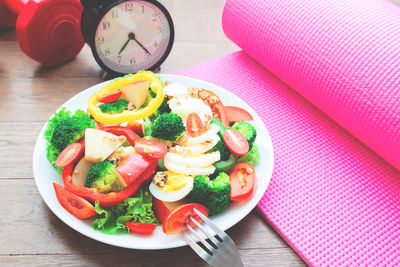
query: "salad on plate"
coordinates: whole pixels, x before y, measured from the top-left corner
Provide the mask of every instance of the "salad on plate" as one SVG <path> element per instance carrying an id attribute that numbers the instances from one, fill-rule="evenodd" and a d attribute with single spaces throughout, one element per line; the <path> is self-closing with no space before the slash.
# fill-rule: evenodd
<path id="1" fill-rule="evenodd" d="M 82 110 L 71 111 L 62 106 L 49 120 L 45 131 L 47 160 L 61 173 L 63 184 L 53 183 L 56 196 L 61 206 L 78 219 L 92 219 L 92 228 L 107 234 L 130 233 L 145 235 L 152 234 L 158 225 L 162 226 L 162 231 L 168 235 L 180 233 L 184 230 L 190 216 L 200 222 L 200 218 L 194 213 L 193 207 L 209 217 L 226 211 L 231 203 L 237 201 L 247 201 L 251 198 L 256 182 L 256 175 L 254 167 L 260 159 L 259 147 L 254 143 L 258 132 L 252 124 L 253 117 L 245 109 L 233 106 L 224 106 L 218 96 L 206 88 L 189 87 L 168 81 L 162 82 L 157 75 L 149 71 L 142 71 L 137 73 L 117 78 L 94 94 L 89 98 L 86 111 Z"/>

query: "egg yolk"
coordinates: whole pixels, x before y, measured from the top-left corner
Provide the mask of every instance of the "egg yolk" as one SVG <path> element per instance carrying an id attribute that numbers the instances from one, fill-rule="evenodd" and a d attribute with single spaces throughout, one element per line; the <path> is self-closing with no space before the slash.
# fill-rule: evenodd
<path id="1" fill-rule="evenodd" d="M 166 183 L 162 188 L 163 191 L 166 192 L 171 192 L 176 191 L 182 188 L 192 179 L 193 179 L 191 176 L 182 174 L 175 173 L 170 171 L 166 171 L 167 175 L 168 175 Z"/>

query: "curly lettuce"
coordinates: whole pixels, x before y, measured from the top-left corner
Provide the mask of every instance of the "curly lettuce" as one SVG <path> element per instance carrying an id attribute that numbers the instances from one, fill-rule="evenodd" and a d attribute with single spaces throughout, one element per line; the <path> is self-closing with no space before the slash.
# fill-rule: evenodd
<path id="1" fill-rule="evenodd" d="M 150 223 L 155 224 L 159 224 L 159 223 L 152 209 L 152 195 L 147 191 L 141 190 L 137 196 L 125 199 L 124 202 L 112 207 L 106 208 L 101 207 L 97 201 L 95 204 L 95 209 L 98 215 L 92 225 L 92 228 L 96 230 L 101 231 L 106 234 L 129 233 L 129 228 L 124 224 L 127 222 Z"/>

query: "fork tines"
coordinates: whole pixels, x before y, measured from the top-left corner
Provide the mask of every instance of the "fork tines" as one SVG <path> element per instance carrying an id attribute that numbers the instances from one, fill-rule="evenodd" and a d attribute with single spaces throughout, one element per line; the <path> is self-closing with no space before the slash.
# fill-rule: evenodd
<path id="1" fill-rule="evenodd" d="M 184 232 L 183 236 L 186 241 L 197 254 L 204 260 L 211 265 L 216 266 L 228 266 L 230 267 L 243 266 L 236 247 L 234 243 L 230 237 L 223 231 L 219 228 L 209 219 L 203 214 L 196 209 L 193 210 L 214 233 L 212 233 L 191 217 L 189 217 L 195 226 L 199 229 L 207 236 L 207 240 L 205 239 L 188 224 L 186 222 L 186 226 L 189 231 Z M 193 234 L 197 239 L 198 241 L 194 241 L 190 236 L 189 232 Z M 200 241 L 202 246 L 196 243 Z"/>

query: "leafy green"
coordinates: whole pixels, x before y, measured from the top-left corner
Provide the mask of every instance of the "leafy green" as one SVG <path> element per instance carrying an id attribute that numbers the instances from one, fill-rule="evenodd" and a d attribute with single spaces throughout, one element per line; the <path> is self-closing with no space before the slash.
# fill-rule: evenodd
<path id="1" fill-rule="evenodd" d="M 246 154 L 244 156 L 240 157 L 238 161 L 242 162 L 246 162 L 252 165 L 253 166 L 259 161 L 261 157 L 259 151 L 257 144 L 254 144 L 250 151 Z"/>
<path id="2" fill-rule="evenodd" d="M 55 167 L 58 172 L 61 173 L 63 169 L 56 166 L 56 161 L 61 151 L 57 147 L 52 144 L 53 133 L 56 127 L 63 121 L 68 118 L 79 117 L 89 117 L 90 115 L 84 111 L 79 109 L 74 113 L 66 109 L 66 107 L 62 107 L 59 111 L 55 112 L 51 118 L 48 121 L 47 127 L 44 133 L 44 136 L 47 141 L 46 150 L 46 154 L 47 158 L 51 164 Z M 94 122 L 92 126 L 94 127 Z"/>
<path id="3" fill-rule="evenodd" d="M 101 231 L 106 234 L 129 233 L 129 228 L 124 224 L 127 222 L 134 222 L 147 223 L 160 224 L 156 218 L 152 209 L 152 195 L 147 191 L 141 190 L 139 194 L 135 197 L 127 198 L 124 202 L 112 207 L 106 208 L 101 207 L 97 201 L 95 205 L 95 209 L 98 215 L 92 225 L 93 229 Z"/>

